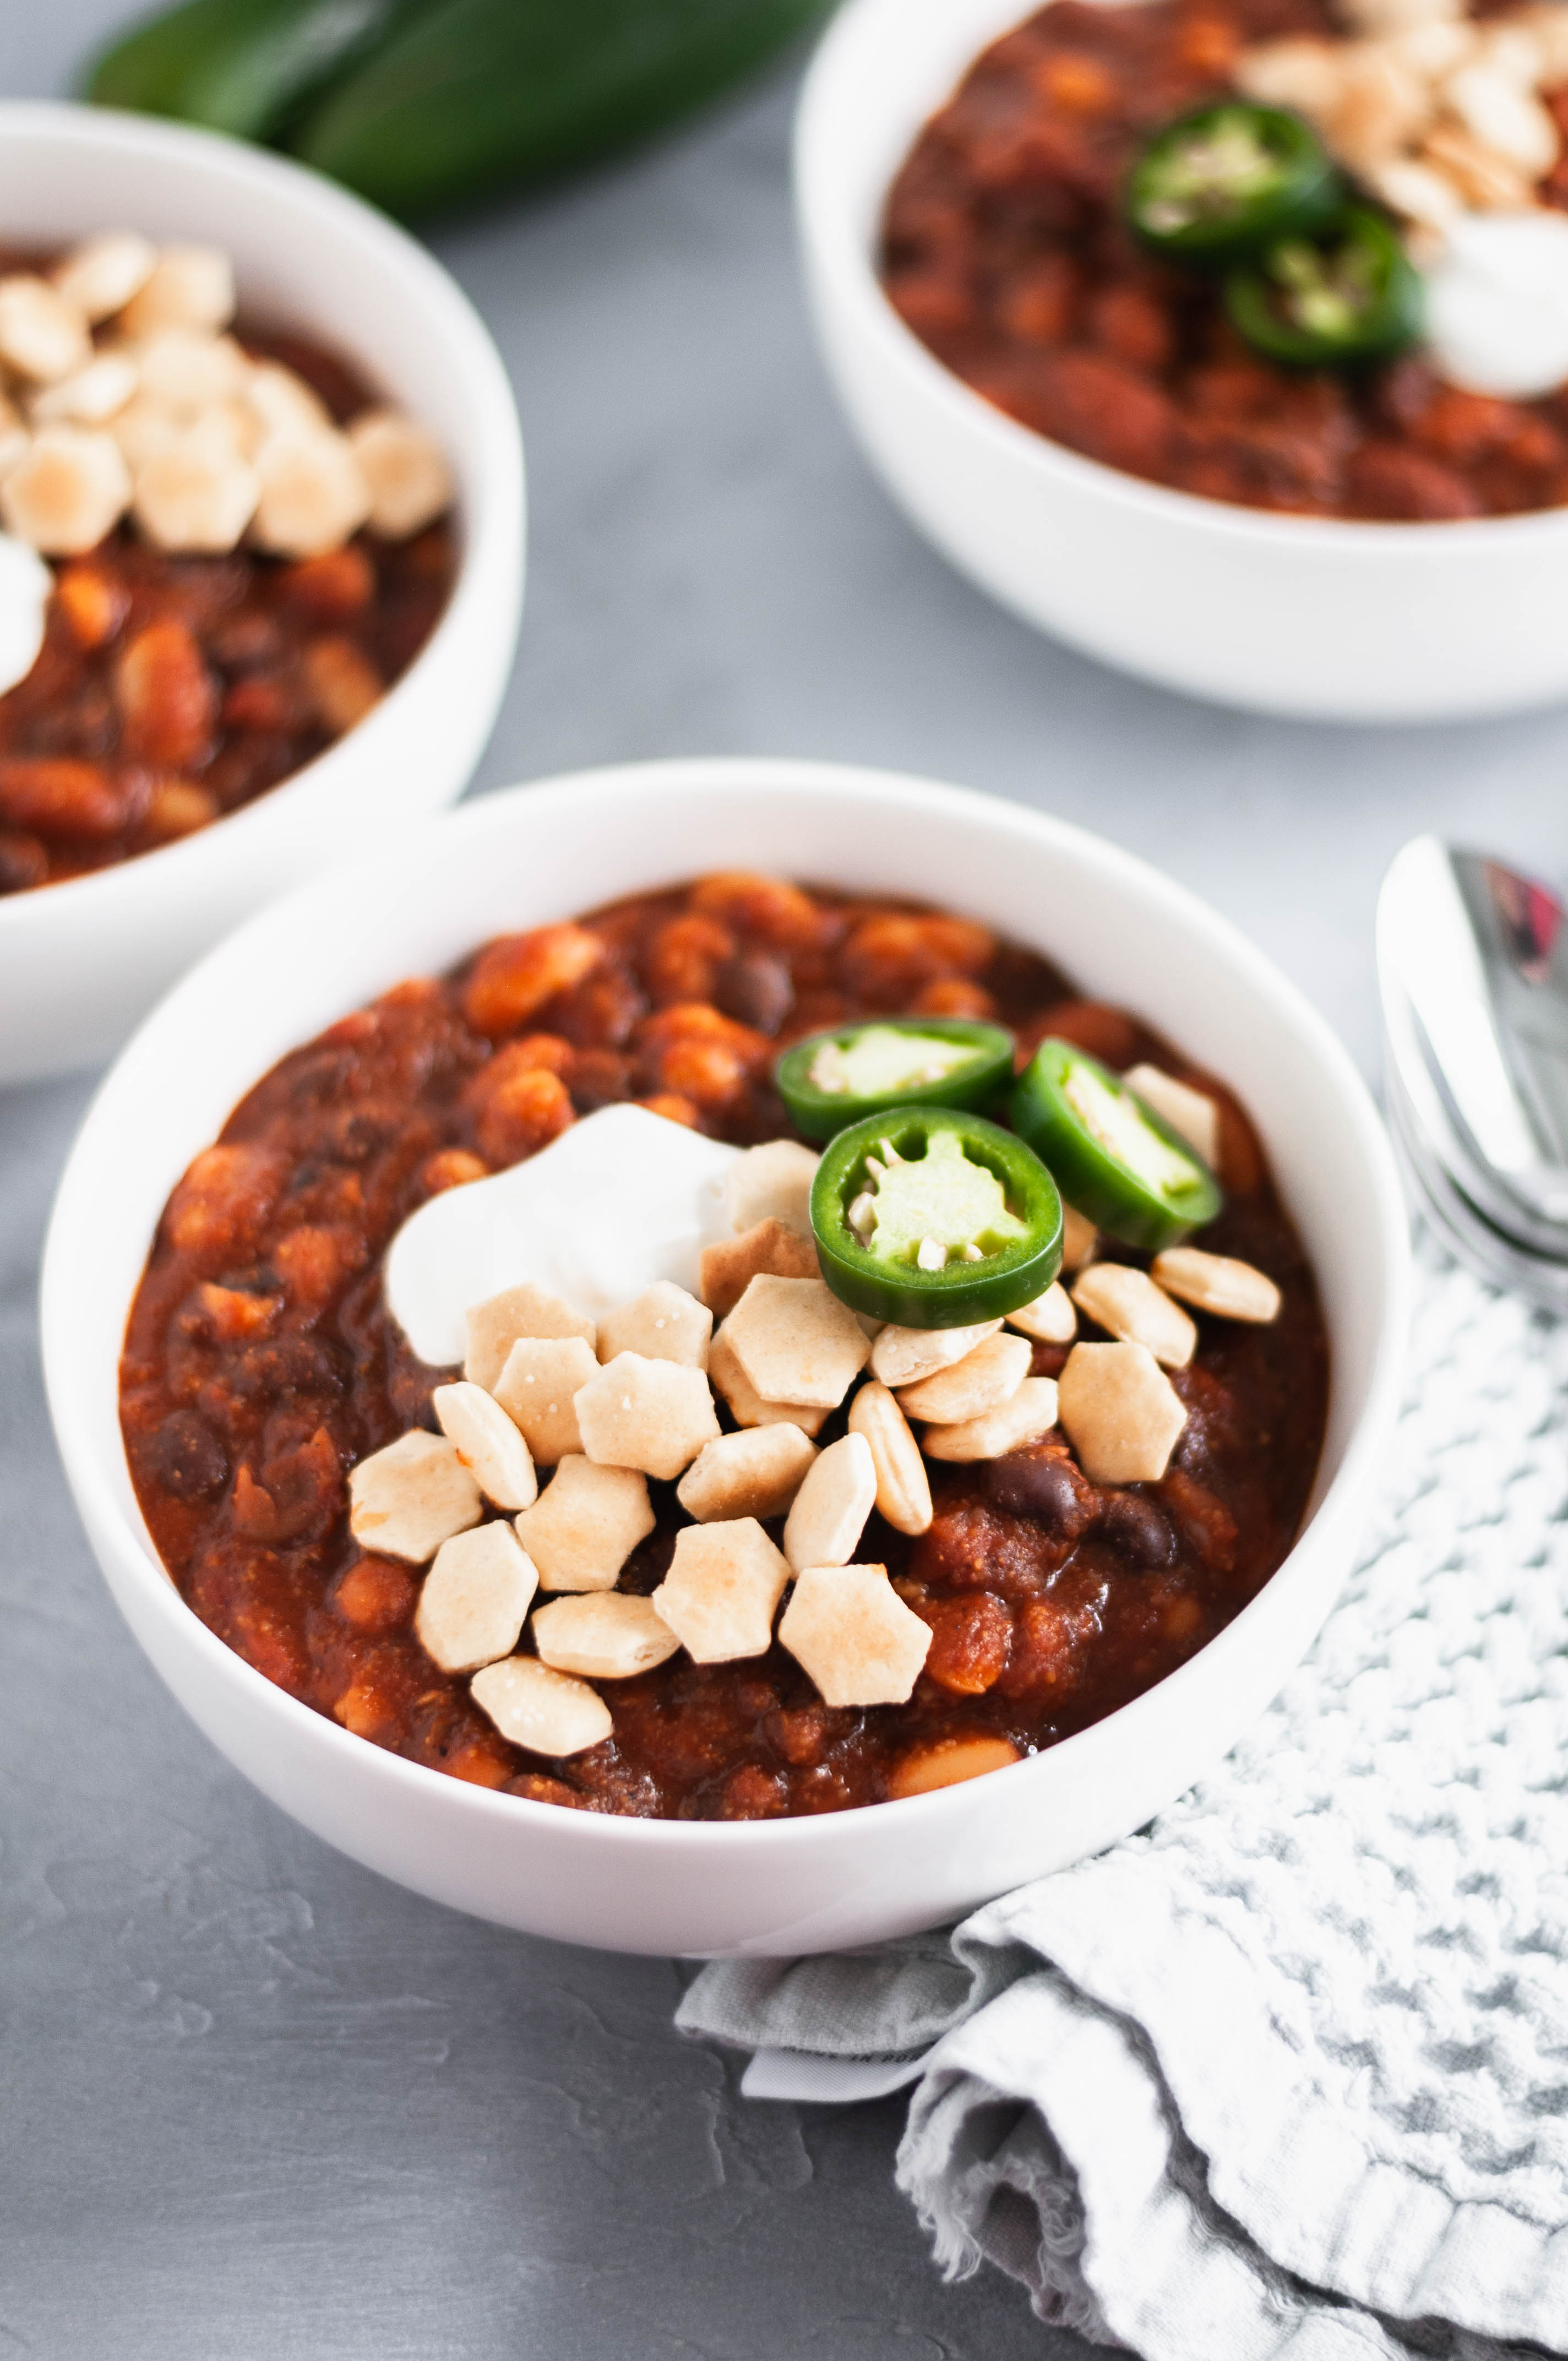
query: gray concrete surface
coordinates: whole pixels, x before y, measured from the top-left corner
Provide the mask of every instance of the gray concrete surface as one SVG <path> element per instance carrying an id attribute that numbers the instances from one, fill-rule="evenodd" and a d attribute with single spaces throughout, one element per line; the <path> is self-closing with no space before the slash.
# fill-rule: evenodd
<path id="1" fill-rule="evenodd" d="M 898 2103 L 839 2114 L 740 2103 L 732 2068 L 670 2034 L 674 1970 L 519 1940 L 427 1906 L 323 1850 L 242 1785 L 167 1699 L 108 1604 L 63 1490 L 41 1400 L 32 1306 L 45 1210 L 87 1087 L 74 1082 L 0 1097 L 0 2352 L 70 2361 L 794 2361 L 807 2347 L 835 2361 L 1067 2361 L 1088 2349 L 1038 2326 L 1014 2288 L 992 2276 L 945 2288 L 891 2179 Z M 990 788 L 1092 825 L 1164 864 L 1228 910 L 1307 988 L 1368 1067 L 1374 1055 L 1369 918 L 1386 857 L 1420 826 L 1485 839 L 1550 873 L 1559 868 L 1568 714 L 1395 732 L 1321 730 L 1238 717 L 1139 686 L 1028 633 L 957 579 L 887 505 L 850 445 L 812 354 L 793 257 L 787 189 L 789 73 L 652 155 L 525 206 L 499 207 L 434 239 L 492 324 L 513 374 L 526 432 L 534 511 L 528 609 L 516 679 L 477 785 L 609 760 L 705 750 L 817 754 L 911 768 Z M 0 95 L 63 93 L 82 50 L 126 12 L 117 0 L 14 0 L 0 17 Z"/>

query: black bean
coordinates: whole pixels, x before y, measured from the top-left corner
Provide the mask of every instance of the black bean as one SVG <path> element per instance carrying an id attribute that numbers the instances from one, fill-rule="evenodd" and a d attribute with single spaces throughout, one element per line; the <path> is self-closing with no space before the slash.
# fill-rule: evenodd
<path id="1" fill-rule="evenodd" d="M 1097 1521 L 1099 1533 L 1131 1566 L 1150 1570 L 1168 1565 L 1174 1553 L 1174 1533 L 1167 1518 L 1153 1501 L 1130 1492 L 1113 1492 L 1105 1499 Z"/>
<path id="2" fill-rule="evenodd" d="M 218 624 L 209 639 L 209 648 L 216 662 L 227 672 L 237 673 L 264 666 L 279 659 L 284 652 L 284 636 L 279 624 L 271 617 L 247 610 Z"/>
<path id="3" fill-rule="evenodd" d="M 399 1111 L 384 1105 L 360 1104 L 334 1109 L 316 1129 L 312 1144 L 318 1151 L 351 1166 L 365 1163 L 394 1140 L 402 1126 Z"/>
<path id="4" fill-rule="evenodd" d="M 1006 1513 L 1033 1519 L 1052 1532 L 1073 1538 L 1086 1527 L 1092 1510 L 1087 1487 L 1073 1465 L 1059 1453 L 1021 1453 L 1006 1455 L 989 1464 L 986 1488 L 992 1503 Z"/>
<path id="5" fill-rule="evenodd" d="M 151 1439 L 148 1455 L 151 1469 L 161 1488 L 178 1499 L 190 1500 L 212 1497 L 225 1485 L 229 1472 L 228 1456 L 221 1441 L 195 1411 L 179 1408 L 165 1418 Z"/>
<path id="6" fill-rule="evenodd" d="M 723 967 L 717 981 L 715 998 L 723 1013 L 769 1036 L 777 1032 L 794 1003 L 794 985 L 787 962 L 775 954 L 762 950 L 740 953 Z"/>

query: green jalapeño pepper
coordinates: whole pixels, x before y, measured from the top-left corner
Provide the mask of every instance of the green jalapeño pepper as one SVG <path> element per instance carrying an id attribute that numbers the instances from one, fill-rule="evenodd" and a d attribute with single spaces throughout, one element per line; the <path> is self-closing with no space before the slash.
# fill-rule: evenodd
<path id="1" fill-rule="evenodd" d="M 1309 235 L 1330 220 L 1343 202 L 1343 190 L 1332 163 L 1313 132 L 1298 116 L 1269 107 L 1229 101 L 1190 115 L 1159 132 L 1145 149 L 1129 178 L 1124 203 L 1127 221 L 1142 243 L 1165 258 L 1194 264 L 1227 263 L 1284 237 Z"/>
<path id="2" fill-rule="evenodd" d="M 1223 288 L 1226 309 L 1232 323 L 1250 346 L 1271 359 L 1300 367 L 1343 367 L 1385 358 L 1410 345 L 1420 333 L 1422 308 L 1422 283 L 1390 223 L 1369 210 L 1353 206 L 1315 240 L 1288 238 L 1227 275 Z"/>
<path id="3" fill-rule="evenodd" d="M 1065 1039 L 1047 1038 L 1015 1085 L 1010 1109 L 1011 1122 L 1050 1170 L 1068 1202 L 1113 1237 L 1136 1247 L 1157 1252 L 1218 1215 L 1223 1202 L 1219 1184 L 1180 1136 L 1115 1074 Z"/>
<path id="4" fill-rule="evenodd" d="M 998 1319 L 1044 1292 L 1058 1273 L 1062 1248 L 1063 1207 L 1054 1180 L 1029 1147 L 1013 1134 L 974 1115 L 947 1107 L 916 1106 L 880 1113 L 836 1135 L 820 1159 L 811 1194 L 811 1217 L 822 1273 L 833 1291 L 855 1310 L 906 1327 L 949 1328 Z"/>
<path id="5" fill-rule="evenodd" d="M 936 1018 L 881 1019 L 828 1030 L 800 1040 L 775 1061 L 774 1082 L 797 1128 L 809 1139 L 823 1140 L 880 1110 L 930 1104 L 969 1110 L 992 1106 L 1008 1088 L 1013 1071 L 1014 1040 L 1008 1029 L 987 1022 Z"/>

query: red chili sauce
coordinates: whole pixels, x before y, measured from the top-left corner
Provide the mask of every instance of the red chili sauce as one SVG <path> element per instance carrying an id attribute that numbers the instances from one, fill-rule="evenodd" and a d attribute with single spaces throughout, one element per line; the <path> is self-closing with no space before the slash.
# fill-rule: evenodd
<path id="1" fill-rule="evenodd" d="M 1187 111 L 1233 93 L 1227 72 L 1240 48 L 1294 35 L 1330 36 L 1339 29 L 1319 0 L 1148 0 L 1148 5 L 1100 5 L 1056 0 L 980 56 L 953 97 L 925 127 L 895 180 L 886 207 L 881 267 L 888 297 L 910 328 L 953 373 L 1023 425 L 1109 467 L 1194 494 L 1265 510 L 1387 521 L 1441 521 L 1537 510 L 1568 502 L 1568 391 L 1519 402 L 1449 388 L 1415 355 L 1354 376 L 1288 369 L 1255 354 L 1230 327 L 1213 283 L 1148 258 L 1123 225 L 1119 207 L 1124 177 L 1149 134 Z M 1568 204 L 1568 166 L 1561 162 L 1538 192 L 1546 203 Z M 1568 91 L 1547 101 L 1568 129 Z"/>
<path id="2" fill-rule="evenodd" d="M 423 648 L 446 604 L 457 566 L 453 521 L 444 517 L 410 540 L 392 544 L 364 531 L 338 551 L 291 564 L 244 547 L 218 557 L 162 553 L 120 524 L 90 554 L 56 562 L 43 646 L 29 674 L 0 699 L 0 896 L 104 869 L 212 824 L 291 776 L 355 725 Z M 280 360 L 313 388 L 340 424 L 373 400 L 368 385 L 334 356 L 299 338 L 249 334 L 242 324 L 234 333 L 252 357 Z M 0 270 L 38 267 L 38 257 L 0 253 Z"/>
<path id="3" fill-rule="evenodd" d="M 1324 1431 L 1328 1354 L 1314 1279 L 1244 1112 L 1220 1088 L 1227 1206 L 1202 1243 L 1261 1267 L 1284 1291 L 1275 1324 L 1253 1328 L 1201 1316 L 1194 1365 L 1173 1374 L 1189 1422 L 1163 1482 L 1097 1491 L 1053 1437 L 983 1467 L 932 1468 L 936 1521 L 913 1542 L 872 1516 L 858 1557 L 885 1564 L 905 1600 L 934 1628 L 930 1657 L 907 1705 L 830 1710 L 782 1646 L 755 1660 L 698 1666 L 681 1654 L 644 1676 L 602 1685 L 615 1719 L 610 1739 L 567 1762 L 542 1762 L 502 1740 L 457 1679 L 438 1671 L 411 1631 L 420 1573 L 359 1548 L 346 1529 L 346 1471 L 415 1423 L 434 1430 L 431 1389 L 452 1376 L 414 1360 L 383 1305 L 380 1257 L 406 1215 L 433 1192 L 528 1157 L 591 1109 L 629 1098 L 741 1146 L 789 1131 L 770 1072 L 778 1046 L 825 1025 L 879 1013 L 998 1016 L 1016 1030 L 1021 1059 L 1047 1031 L 1068 1036 L 1120 1069 L 1148 1056 L 1190 1072 L 1138 1019 L 1077 996 L 1058 969 L 966 918 L 727 874 L 491 944 L 445 980 L 408 982 L 284 1059 L 246 1097 L 170 1196 L 130 1318 L 122 1368 L 122 1422 L 136 1490 L 159 1550 L 192 1609 L 267 1677 L 360 1735 L 428 1766 L 530 1798 L 639 1816 L 750 1819 L 878 1802 L 911 1752 L 947 1739 L 998 1735 L 1029 1753 L 1106 1715 L 1182 1664 L 1254 1597 L 1290 1548 L 1303 1514 Z M 647 1594 L 660 1582 L 685 1516 L 669 1484 L 650 1485 L 659 1526 L 628 1561 L 620 1587 Z M 1065 1349 L 1037 1345 L 1036 1373 L 1056 1375 Z M 821 1429 L 823 1445 L 844 1431 L 844 1408 Z"/>

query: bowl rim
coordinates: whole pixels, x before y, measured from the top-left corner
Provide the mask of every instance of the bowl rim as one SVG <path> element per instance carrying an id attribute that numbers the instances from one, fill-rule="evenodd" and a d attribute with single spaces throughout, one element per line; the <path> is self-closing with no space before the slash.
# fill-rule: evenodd
<path id="1" fill-rule="evenodd" d="M 1245 1631 L 1268 1613 L 1268 1595 L 1318 1534 L 1342 1523 L 1366 1488 L 1398 1400 L 1410 1285 L 1409 1224 L 1392 1153 L 1365 1082 L 1326 1020 L 1237 926 L 1161 871 L 1094 832 L 995 795 L 878 768 L 796 758 L 699 756 L 604 766 L 514 785 L 430 818 L 372 858 L 335 862 L 261 909 L 206 954 L 154 1008 L 114 1062 L 89 1105 L 60 1180 L 46 1235 L 39 1286 L 41 1354 L 51 1423 L 74 1499 L 95 1550 L 109 1548 L 152 1612 L 179 1625 L 178 1642 L 203 1655 L 216 1681 L 236 1680 L 309 1743 L 350 1752 L 345 1762 L 463 1815 L 477 1828 L 506 1824 L 519 1810 L 555 1829 L 564 1807 L 465 1783 L 358 1737 L 267 1678 L 201 1621 L 115 1494 L 93 1440 L 91 1412 L 71 1396 L 55 1301 L 67 1288 L 72 1231 L 94 1219 L 91 1170 L 122 1118 L 116 1102 L 186 1007 L 220 996 L 269 943 L 330 911 L 345 884 L 372 902 L 379 875 L 416 868 L 427 846 L 529 823 L 547 831 L 554 820 L 585 827 L 584 801 L 699 785 L 725 794 L 835 785 L 906 810 L 914 806 L 959 827 L 980 818 L 1032 844 L 1068 851 L 1196 932 L 1234 965 L 1255 1002 L 1292 1027 L 1300 1048 L 1324 1069 L 1346 1115 L 1376 1206 L 1383 1306 L 1362 1406 L 1337 1466 L 1275 1573 L 1242 1610 L 1190 1659 L 1110 1715 L 988 1777 L 1020 1784 L 1057 1761 L 1078 1762 L 1132 1730 L 1151 1702 L 1212 1671 L 1215 1653 L 1245 1647 Z M 570 1824 L 588 1844 L 729 1850 L 752 1844 L 806 1847 L 893 1811 L 938 1821 L 953 1806 L 954 1788 L 827 1813 L 731 1823 L 573 1812 Z"/>
<path id="2" fill-rule="evenodd" d="M 1446 547 L 1503 548 L 1558 537 L 1568 532 L 1568 507 L 1458 520 L 1380 521 L 1280 513 L 1159 485 L 1082 455 L 1006 415 L 950 370 L 916 337 L 893 306 L 873 267 L 872 253 L 828 186 L 828 119 L 839 103 L 839 79 L 852 61 L 852 49 L 883 16 L 893 26 L 899 0 L 844 0 L 812 55 L 797 104 L 792 144 L 796 222 L 810 267 L 856 314 L 859 325 L 920 400 L 945 411 L 953 423 L 1039 477 L 1112 501 L 1136 513 L 1209 533 L 1220 541 L 1282 549 L 1353 551 L 1376 562 L 1392 561 L 1442 539 Z M 1016 27 L 1038 11 L 1025 0 L 1014 0 Z M 1000 32 L 981 43 L 968 62 L 972 64 Z M 908 18 L 898 18 L 902 38 L 909 38 Z"/>
<path id="3" fill-rule="evenodd" d="M 481 314 L 456 280 L 424 246 L 367 203 L 295 160 L 199 126 L 67 101 L 4 98 L 0 103 L 0 144 L 43 137 L 65 148 L 170 161 L 265 192 L 281 188 L 304 200 L 364 248 L 377 264 L 412 288 L 479 409 L 475 447 L 487 479 L 486 499 L 458 503 L 459 560 L 448 599 L 425 642 L 374 709 L 395 719 L 437 659 L 463 633 L 477 600 L 488 595 L 488 578 L 526 540 L 526 473 L 520 420 L 504 364 Z M 228 856 L 243 861 L 247 840 L 262 829 L 280 828 L 350 759 L 361 725 L 356 725 L 294 772 L 204 829 L 98 870 L 25 893 L 0 895 L 0 943 L 20 946 L 76 913 L 88 924 L 133 895 L 148 864 L 169 890 L 195 891 L 205 869 Z M 279 253 L 287 267 L 291 250 L 280 240 Z"/>

